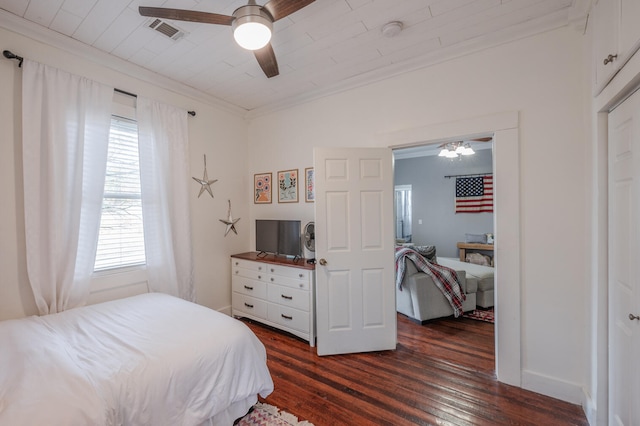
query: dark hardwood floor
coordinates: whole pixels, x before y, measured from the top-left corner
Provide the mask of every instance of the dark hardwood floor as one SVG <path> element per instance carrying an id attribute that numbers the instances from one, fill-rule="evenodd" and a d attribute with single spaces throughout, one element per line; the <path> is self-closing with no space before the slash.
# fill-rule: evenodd
<path id="1" fill-rule="evenodd" d="M 244 320 L 266 346 L 269 366 L 276 390 L 263 401 L 274 405 L 318 426 L 337 425 L 588 425 L 582 407 L 497 382 L 494 369 L 493 324 L 462 318 L 448 318 L 431 322 L 421 326 L 399 314 L 398 319 L 398 345 L 395 351 L 376 352 L 359 354 L 318 357 L 315 349 L 300 339 L 262 325 Z"/>

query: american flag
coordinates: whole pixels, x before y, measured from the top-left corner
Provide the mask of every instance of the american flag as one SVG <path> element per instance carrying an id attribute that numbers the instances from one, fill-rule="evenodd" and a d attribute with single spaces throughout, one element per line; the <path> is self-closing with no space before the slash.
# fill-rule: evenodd
<path id="1" fill-rule="evenodd" d="M 455 213 L 468 213 L 493 212 L 493 177 L 490 175 L 483 176 L 460 178 L 456 178 L 456 186 L 455 209 Z"/>

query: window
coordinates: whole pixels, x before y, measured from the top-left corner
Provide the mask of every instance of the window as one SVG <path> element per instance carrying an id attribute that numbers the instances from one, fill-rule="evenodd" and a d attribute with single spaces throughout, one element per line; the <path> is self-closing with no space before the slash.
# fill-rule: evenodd
<path id="1" fill-rule="evenodd" d="M 144 234 L 141 201 L 137 124 L 134 120 L 113 115 L 111 121 L 104 195 L 97 251 L 94 270 L 100 271 L 145 264 Z"/>
<path id="2" fill-rule="evenodd" d="M 396 242 L 403 243 L 411 242 L 412 236 L 412 208 L 411 204 L 412 200 L 412 185 L 396 185 L 395 188 L 396 223 Z"/>

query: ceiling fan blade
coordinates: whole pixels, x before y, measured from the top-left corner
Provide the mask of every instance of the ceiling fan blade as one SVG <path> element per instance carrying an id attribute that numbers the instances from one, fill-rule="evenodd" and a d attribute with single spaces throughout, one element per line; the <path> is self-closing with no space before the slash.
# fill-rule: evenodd
<path id="1" fill-rule="evenodd" d="M 270 78 L 279 75 L 279 70 L 274 51 L 270 43 L 269 42 L 266 46 L 258 50 L 254 50 L 254 54 L 260 66 L 267 77 Z"/>
<path id="2" fill-rule="evenodd" d="M 269 0 L 262 8 L 265 10 L 273 17 L 274 21 L 281 19 L 301 9 L 314 2 L 316 0 Z"/>
<path id="3" fill-rule="evenodd" d="M 232 16 L 223 15 L 219 14 L 197 11 L 178 9 L 151 7 L 146 7 L 140 6 L 139 11 L 140 15 L 144 16 L 176 20 L 225 25 L 231 25 L 234 19 Z"/>

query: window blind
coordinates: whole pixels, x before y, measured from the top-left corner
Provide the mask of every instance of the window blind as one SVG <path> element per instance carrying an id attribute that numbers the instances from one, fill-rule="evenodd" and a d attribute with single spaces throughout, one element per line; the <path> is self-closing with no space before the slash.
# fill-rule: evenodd
<path id="1" fill-rule="evenodd" d="M 112 116 L 103 202 L 97 251 L 94 270 L 98 271 L 144 264 L 145 260 L 144 235 L 141 202 L 137 125 L 136 121 L 116 116 Z"/>

